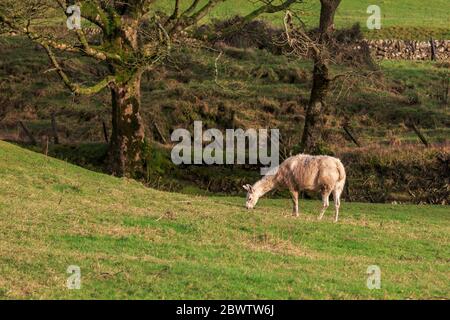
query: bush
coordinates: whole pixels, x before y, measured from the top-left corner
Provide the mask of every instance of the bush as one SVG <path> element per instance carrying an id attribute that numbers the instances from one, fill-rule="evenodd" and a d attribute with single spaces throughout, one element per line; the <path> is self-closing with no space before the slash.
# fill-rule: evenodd
<path id="1" fill-rule="evenodd" d="M 247 49 L 249 48 L 264 49 L 274 54 L 282 54 L 282 48 L 276 43 L 284 31 L 271 25 L 267 22 L 262 20 L 253 20 L 248 23 L 242 28 L 234 32 L 218 38 L 214 38 L 216 42 L 220 41 L 229 46 Z M 239 22 L 243 18 L 239 16 L 224 20 L 216 20 L 210 25 L 204 25 L 195 30 L 194 36 L 200 39 L 207 39 L 212 35 L 220 34 L 221 31 Z"/>
<path id="2" fill-rule="evenodd" d="M 436 204 L 449 204 L 450 194 L 450 153 L 448 147 L 434 148 L 420 148 L 411 146 L 402 148 L 396 147 L 375 147 L 361 148 L 350 151 L 343 151 L 339 155 L 347 170 L 347 191 L 346 198 L 355 201 L 386 202 L 390 201 Z"/>

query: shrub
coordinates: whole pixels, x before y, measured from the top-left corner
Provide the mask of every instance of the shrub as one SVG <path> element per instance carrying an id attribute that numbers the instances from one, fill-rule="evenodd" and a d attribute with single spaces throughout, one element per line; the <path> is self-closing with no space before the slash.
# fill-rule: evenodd
<path id="1" fill-rule="evenodd" d="M 442 147 L 424 148 L 410 146 L 400 147 L 385 147 L 381 148 L 377 146 L 342 151 L 338 154 L 347 169 L 347 199 L 359 201 L 382 202 L 398 201 L 407 202 L 437 204 L 449 204 L 450 194 L 450 150 L 447 146 Z"/>

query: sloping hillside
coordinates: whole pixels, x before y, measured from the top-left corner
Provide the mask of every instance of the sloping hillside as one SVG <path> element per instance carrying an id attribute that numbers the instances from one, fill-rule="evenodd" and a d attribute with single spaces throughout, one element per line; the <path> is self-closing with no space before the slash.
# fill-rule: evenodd
<path id="1" fill-rule="evenodd" d="M 160 134 L 168 141 L 174 128 L 184 127 L 192 130 L 193 120 L 201 120 L 207 125 L 217 128 L 253 128 L 264 127 L 279 128 L 282 135 L 292 137 L 291 144 L 296 144 L 300 136 L 311 84 L 311 63 L 270 54 L 266 50 L 226 48 L 218 64 L 219 78 L 214 77 L 217 53 L 191 48 L 188 55 L 174 53 L 172 65 L 166 65 L 145 76 L 142 85 L 142 116 L 149 136 L 161 141 Z M 329 97 L 331 109 L 326 119 L 330 143 L 333 147 L 353 144 L 344 137 L 340 124 L 348 119 L 364 146 L 371 142 L 388 143 L 393 137 L 408 143 L 420 143 L 416 135 L 403 124 L 408 119 L 414 120 L 428 138 L 430 143 L 441 143 L 448 140 L 450 119 L 450 113 L 445 100 L 449 75 L 447 63 L 440 62 L 384 61 L 379 65 L 383 74 L 380 79 L 362 80 L 350 92 L 339 86 L 334 87 Z M 0 138 L 28 142 L 28 138 L 18 126 L 18 120 L 23 121 L 38 142 L 43 135 L 52 136 L 51 115 L 55 114 L 60 143 L 71 143 L 104 142 L 103 120 L 109 133 L 111 129 L 111 112 L 109 91 L 105 90 L 94 96 L 73 96 L 63 85 L 56 74 L 51 69 L 48 59 L 42 49 L 19 37 L 0 38 Z M 73 77 L 81 83 L 88 83 L 106 71 L 101 67 L 97 68 L 90 60 L 71 57 L 65 61 Z M 159 125 L 160 133 L 154 127 L 154 121 Z"/>
<path id="2" fill-rule="evenodd" d="M 319 202 L 301 202 L 302 217 L 296 219 L 290 216 L 290 202 L 286 200 L 263 200 L 255 211 L 244 211 L 242 198 L 189 196 L 162 192 L 146 188 L 134 181 L 119 179 L 92 172 L 0 141 L 0 298 L 293 298 L 449 298 L 448 247 L 450 230 L 448 208 L 443 206 L 414 206 L 343 203 L 342 222 L 333 225 L 330 211 L 325 222 L 315 221 Z M 366 271 L 369 265 L 378 265 L 382 271 L 381 290 L 369 290 L 366 286 Z M 81 268 L 81 290 L 66 289 L 67 269 L 71 264 Z"/>

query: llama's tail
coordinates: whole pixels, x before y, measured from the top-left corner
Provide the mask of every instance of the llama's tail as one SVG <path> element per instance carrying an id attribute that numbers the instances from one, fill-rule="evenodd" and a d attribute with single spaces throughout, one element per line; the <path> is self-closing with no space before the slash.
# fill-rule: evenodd
<path id="1" fill-rule="evenodd" d="M 346 174 L 345 169 L 342 163 L 338 158 L 336 162 L 338 173 L 339 171 L 339 179 L 337 182 L 336 186 L 340 189 L 342 190 L 345 184 L 346 178 Z"/>

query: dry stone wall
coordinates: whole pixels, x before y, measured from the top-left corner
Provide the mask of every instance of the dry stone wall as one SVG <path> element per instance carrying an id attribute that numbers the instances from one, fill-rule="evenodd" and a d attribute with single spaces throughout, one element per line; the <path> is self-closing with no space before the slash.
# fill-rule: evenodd
<path id="1" fill-rule="evenodd" d="M 432 55 L 431 42 L 429 41 L 401 40 L 365 40 L 368 44 L 373 55 L 379 59 L 395 59 L 418 60 L 431 60 Z M 434 40 L 436 59 L 442 61 L 450 61 L 450 40 Z"/>

